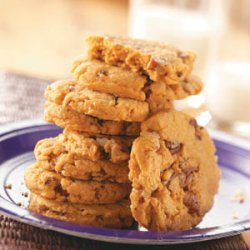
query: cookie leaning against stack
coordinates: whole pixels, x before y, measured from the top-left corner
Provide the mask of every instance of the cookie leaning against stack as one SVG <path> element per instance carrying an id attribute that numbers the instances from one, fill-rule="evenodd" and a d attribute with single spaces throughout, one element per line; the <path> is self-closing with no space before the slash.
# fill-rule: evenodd
<path id="1" fill-rule="evenodd" d="M 75 61 L 72 68 L 74 80 L 61 80 L 50 85 L 46 90 L 45 119 L 64 128 L 63 133 L 54 138 L 45 139 L 37 143 L 35 154 L 37 162 L 26 171 L 25 178 L 26 184 L 31 191 L 30 209 L 47 216 L 95 226 L 123 228 L 131 226 L 134 218 L 140 225 L 153 230 L 166 230 L 187 229 L 196 225 L 210 208 L 218 185 L 219 173 L 214 155 L 215 151 L 211 140 L 205 131 L 196 124 L 194 120 L 180 112 L 174 111 L 173 102 L 201 92 L 202 84 L 199 78 L 191 74 L 195 56 L 190 52 L 183 52 L 168 44 L 108 36 L 102 37 L 88 37 L 88 55 Z M 214 172 L 214 180 L 205 175 L 209 168 Z M 201 197 L 201 192 L 206 193 L 205 197 Z"/>

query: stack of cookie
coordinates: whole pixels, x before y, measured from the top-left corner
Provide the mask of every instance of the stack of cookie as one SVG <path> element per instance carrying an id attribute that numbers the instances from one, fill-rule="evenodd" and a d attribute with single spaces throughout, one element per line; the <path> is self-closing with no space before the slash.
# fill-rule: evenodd
<path id="1" fill-rule="evenodd" d="M 158 230 L 187 229 L 197 224 L 212 205 L 213 197 L 217 189 L 219 173 L 216 163 L 214 146 L 204 129 L 199 127 L 194 119 L 180 112 L 174 110 L 173 101 L 199 93 L 203 87 L 201 81 L 191 74 L 195 57 L 192 53 L 181 51 L 167 44 L 131 39 L 105 36 L 105 37 L 88 37 L 88 56 L 75 61 L 72 71 L 74 80 L 64 80 L 53 83 L 46 89 L 45 119 L 64 128 L 64 132 L 55 138 L 44 139 L 37 144 L 35 151 L 37 163 L 26 171 L 25 177 L 26 185 L 31 191 L 30 209 L 43 215 L 95 226 L 123 228 L 131 226 L 134 219 L 141 225 L 149 229 Z M 208 170 L 214 172 L 213 178 L 207 175 Z M 200 196 L 200 192 L 204 194 L 205 199 Z"/>

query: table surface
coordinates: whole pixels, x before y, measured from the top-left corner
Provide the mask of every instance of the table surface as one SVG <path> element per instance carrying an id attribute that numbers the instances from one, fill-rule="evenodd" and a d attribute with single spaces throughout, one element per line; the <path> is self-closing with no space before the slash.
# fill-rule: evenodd
<path id="1" fill-rule="evenodd" d="M 124 245 L 99 242 L 77 238 L 50 231 L 40 229 L 14 221 L 4 216 L 0 216 L 0 249 L 74 249 L 138 249 L 190 249 L 190 245 L 172 246 L 146 246 Z M 43 92 L 49 81 L 23 75 L 19 75 L 11 73 L 0 73 L 0 84 L 1 88 L 0 95 L 0 127 L 7 122 L 11 122 L 30 119 L 41 119 L 43 111 Z M 237 249 L 241 250 L 250 248 L 250 232 L 246 232 L 240 235 L 224 239 L 192 244 L 192 249 Z"/>

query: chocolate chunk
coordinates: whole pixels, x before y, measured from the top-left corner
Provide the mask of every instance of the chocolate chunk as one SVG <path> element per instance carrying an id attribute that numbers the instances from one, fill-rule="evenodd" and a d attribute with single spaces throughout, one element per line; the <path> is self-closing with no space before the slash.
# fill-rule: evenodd
<path id="1" fill-rule="evenodd" d="M 103 215 L 97 215 L 97 217 L 96 217 L 98 221 L 103 221 L 104 220 Z"/>
<path id="2" fill-rule="evenodd" d="M 119 97 L 117 96 L 115 96 L 115 105 L 119 104 L 118 103 Z"/>
<path id="3" fill-rule="evenodd" d="M 57 180 L 53 177 L 49 177 L 45 180 L 44 184 L 47 185 L 51 184 L 53 182 Z"/>
<path id="4" fill-rule="evenodd" d="M 105 121 L 106 120 L 100 119 L 96 119 L 98 124 L 101 126 L 103 126 L 103 125 Z"/>
<path id="5" fill-rule="evenodd" d="M 145 200 L 143 196 L 140 196 L 139 201 L 140 205 L 142 202 L 143 204 Z"/>
<path id="6" fill-rule="evenodd" d="M 62 196 L 66 196 L 67 197 L 68 196 L 68 192 L 62 188 L 62 187 L 60 184 L 56 186 L 54 190 L 58 193 L 62 195 Z"/>
<path id="7" fill-rule="evenodd" d="M 189 122 L 190 125 L 194 127 L 195 131 L 195 137 L 199 140 L 203 139 L 202 138 L 200 130 L 200 127 L 198 125 L 196 120 L 192 118 Z"/>
<path id="8" fill-rule="evenodd" d="M 185 194 L 184 200 L 184 204 L 188 207 L 189 211 L 189 213 L 193 214 L 194 213 L 199 213 L 199 207 L 198 200 L 196 194 L 192 193 L 194 192 L 188 191 Z"/>
<path id="9" fill-rule="evenodd" d="M 151 89 L 147 89 L 145 92 L 146 99 L 148 99 L 152 93 L 152 90 Z"/>
<path id="10" fill-rule="evenodd" d="M 99 149 L 101 153 L 101 158 L 104 159 L 109 159 L 110 158 L 109 153 L 108 154 L 102 146 L 100 146 Z"/>
<path id="11" fill-rule="evenodd" d="M 177 77 L 180 77 L 178 78 L 182 77 L 183 73 L 184 72 L 176 72 Z"/>

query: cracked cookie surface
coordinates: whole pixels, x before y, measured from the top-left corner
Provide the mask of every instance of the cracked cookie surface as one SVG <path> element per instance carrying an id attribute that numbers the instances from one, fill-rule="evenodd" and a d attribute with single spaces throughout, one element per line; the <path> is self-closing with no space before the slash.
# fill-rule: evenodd
<path id="1" fill-rule="evenodd" d="M 68 107 L 63 107 L 62 105 L 47 101 L 45 104 L 45 110 L 44 117 L 46 121 L 56 124 L 58 126 L 69 129 L 87 133 L 91 134 L 124 135 L 138 135 L 140 132 L 140 124 L 136 122 L 115 121 L 111 121 L 100 119 L 77 112 Z"/>
<path id="2" fill-rule="evenodd" d="M 154 105 L 154 102 L 158 103 L 163 102 L 183 99 L 191 95 L 199 94 L 202 89 L 202 82 L 197 76 L 191 76 L 183 80 L 180 84 L 174 85 L 168 85 L 163 82 L 154 82 L 144 75 L 114 66 L 108 65 L 103 62 L 95 60 L 90 60 L 82 59 L 82 61 L 78 60 L 73 68 L 74 79 L 82 86 L 92 90 L 115 95 L 121 97 L 129 98 L 141 101 L 145 101 L 149 102 L 151 111 L 155 112 L 151 105 Z"/>
<path id="3" fill-rule="evenodd" d="M 171 45 L 163 43 L 128 38 L 109 36 L 92 36 L 87 39 L 88 49 L 88 54 L 89 58 L 101 60 L 108 64 L 117 66 L 137 72 L 142 72 L 148 74 L 151 80 L 159 82 L 164 82 L 168 84 L 178 84 L 186 78 L 187 78 L 192 70 L 193 64 L 195 57 L 193 53 L 181 51 Z"/>
<path id="4" fill-rule="evenodd" d="M 108 94 L 90 90 L 85 88 L 81 85 L 74 81 L 68 80 L 63 80 L 54 83 L 47 87 L 45 94 L 46 99 L 51 102 L 61 105 L 65 108 L 69 108 L 77 113 L 92 117 L 95 117 L 100 119 L 116 121 L 139 122 L 145 119 L 149 114 L 149 108 L 147 102 L 139 101 L 128 98 L 123 98 Z"/>
<path id="5" fill-rule="evenodd" d="M 79 113 L 82 113 L 86 115 L 90 115 L 101 119 L 118 121 L 141 122 L 147 118 L 149 114 L 149 107 L 147 102 L 139 101 L 128 98 L 124 98 L 116 96 L 87 89 L 73 91 L 67 94 L 64 100 L 63 105 L 65 107 L 70 106 L 71 108 Z"/>
<path id="6" fill-rule="evenodd" d="M 40 168 L 39 163 L 37 163 L 25 170 L 25 183 L 28 189 L 32 192 L 46 199 L 57 201 L 67 201 L 72 203 L 89 204 L 105 204 L 114 203 L 125 199 L 129 196 L 130 190 L 130 185 L 126 184 L 113 183 L 109 182 L 83 181 L 78 180 L 61 176 L 61 175 L 51 171 L 44 170 Z"/>
<path id="7" fill-rule="evenodd" d="M 54 171 L 66 177 L 70 177 L 81 180 L 90 181 L 105 181 L 121 183 L 129 183 L 128 176 L 128 161 L 117 163 L 113 163 L 109 160 L 102 159 L 102 160 L 93 161 L 82 157 L 67 150 L 63 143 L 56 138 L 50 138 L 44 139 L 38 142 L 36 146 L 34 151 L 36 158 L 39 163 L 40 168 L 45 170 Z"/>
<path id="8" fill-rule="evenodd" d="M 117 228 L 128 228 L 132 226 L 133 220 L 129 206 L 130 202 L 126 200 L 114 204 L 96 205 L 92 205 L 74 204 L 66 202 L 58 202 L 46 199 L 43 198 L 33 193 L 31 193 L 29 205 L 29 210 L 41 214 L 45 216 L 50 217 L 61 220 L 92 226 L 98 227 Z"/>
<path id="9" fill-rule="evenodd" d="M 106 64 L 100 61 L 94 60 L 89 61 L 85 59 L 83 59 L 78 66 L 73 68 L 74 79 L 82 86 L 92 90 L 115 95 L 121 97 L 134 99 L 140 101 L 145 101 L 145 94 L 142 90 L 147 82 L 147 78 L 144 76 L 134 72 Z"/>
<path id="10" fill-rule="evenodd" d="M 206 130 L 198 125 L 194 119 L 183 113 L 176 111 L 160 112 L 142 123 L 142 131 L 140 136 L 133 143 L 129 166 L 130 170 L 129 177 L 132 183 L 132 191 L 130 196 L 132 215 L 139 224 L 151 230 L 184 230 L 189 229 L 197 225 L 212 206 L 215 193 L 217 192 L 220 175 L 220 171 L 216 163 L 217 159 L 215 155 L 215 147 Z"/>

